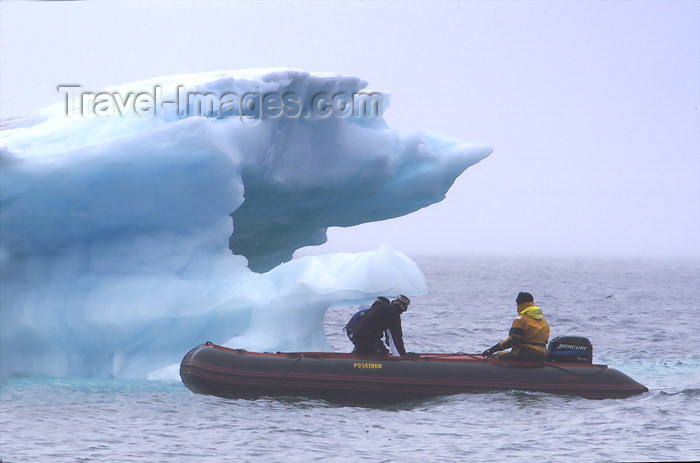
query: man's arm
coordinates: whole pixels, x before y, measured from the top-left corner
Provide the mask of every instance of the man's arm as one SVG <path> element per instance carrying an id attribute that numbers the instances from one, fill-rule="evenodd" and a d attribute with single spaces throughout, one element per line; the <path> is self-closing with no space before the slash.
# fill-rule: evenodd
<path id="1" fill-rule="evenodd" d="M 509 332 L 509 337 L 505 340 L 498 343 L 492 347 L 483 352 L 482 355 L 486 357 L 489 357 L 495 353 L 518 345 L 522 342 L 522 338 L 524 331 L 520 326 L 520 318 L 513 321 L 513 323 Z"/>
<path id="2" fill-rule="evenodd" d="M 401 356 L 406 356 L 406 351 L 404 346 L 402 330 L 401 321 L 400 317 L 393 322 L 389 329 L 394 343 L 398 351 Z"/>

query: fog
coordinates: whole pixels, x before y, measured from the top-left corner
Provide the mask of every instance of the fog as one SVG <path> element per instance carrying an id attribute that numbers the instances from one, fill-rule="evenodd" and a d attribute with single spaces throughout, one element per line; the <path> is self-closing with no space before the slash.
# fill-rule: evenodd
<path id="1" fill-rule="evenodd" d="M 274 2 L 32 3 L 1 2 L 0 7 L 0 114 L 3 119 L 26 115 L 46 105 L 63 101 L 57 85 L 80 85 L 89 90 L 166 75 L 258 67 L 283 67 L 360 76 L 373 88 L 391 93 L 391 104 L 384 116 L 391 127 L 409 131 L 432 131 L 456 138 L 493 145 L 495 153 L 459 177 L 443 202 L 405 217 L 346 229 L 331 229 L 327 245 L 299 250 L 299 254 L 376 249 L 382 242 L 410 255 L 657 257 L 700 257 L 700 27 L 698 2 L 623 2 L 433 3 L 403 2 L 369 3 Z"/>

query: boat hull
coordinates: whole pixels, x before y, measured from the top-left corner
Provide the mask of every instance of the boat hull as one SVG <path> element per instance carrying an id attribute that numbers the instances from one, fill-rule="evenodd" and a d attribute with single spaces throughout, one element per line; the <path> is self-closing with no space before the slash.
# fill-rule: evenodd
<path id="1" fill-rule="evenodd" d="M 421 354 L 415 357 L 360 356 L 354 354 L 314 352 L 288 353 L 258 353 L 224 347 L 208 343 L 196 347 L 186 354 L 181 363 L 180 374 L 183 382 L 192 392 L 230 398 L 244 398 L 296 396 L 320 399 L 335 403 L 366 404 L 385 404 L 452 394 L 500 390 L 536 391 L 556 394 L 575 395 L 590 398 L 621 398 L 643 393 L 649 390 L 623 373 L 603 365 L 580 364 L 511 362 L 487 359 L 467 354 Z"/>

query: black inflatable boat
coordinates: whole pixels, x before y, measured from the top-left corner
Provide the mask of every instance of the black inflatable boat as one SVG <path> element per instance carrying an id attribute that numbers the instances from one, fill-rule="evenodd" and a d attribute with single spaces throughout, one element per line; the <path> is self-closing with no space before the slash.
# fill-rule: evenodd
<path id="1" fill-rule="evenodd" d="M 551 362 L 543 363 L 528 363 L 486 359 L 473 354 L 417 354 L 411 357 L 361 356 L 345 353 L 311 352 L 285 353 L 260 353 L 222 347 L 209 342 L 196 347 L 186 354 L 181 363 L 180 374 L 183 382 L 192 392 L 230 398 L 246 398 L 292 396 L 322 399 L 335 403 L 360 404 L 387 404 L 442 395 L 498 390 L 539 391 L 549 393 L 582 396 L 588 398 L 621 398 L 643 393 L 649 390 L 623 373 L 605 365 Z"/>

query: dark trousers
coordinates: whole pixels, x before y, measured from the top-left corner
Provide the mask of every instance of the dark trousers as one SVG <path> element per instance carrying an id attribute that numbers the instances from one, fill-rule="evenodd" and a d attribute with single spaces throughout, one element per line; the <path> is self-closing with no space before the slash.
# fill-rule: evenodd
<path id="1" fill-rule="evenodd" d="M 381 340 L 378 341 L 370 339 L 365 338 L 363 339 L 358 339 L 356 343 L 353 352 L 360 355 L 389 355 L 389 351 Z"/>

